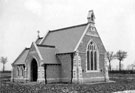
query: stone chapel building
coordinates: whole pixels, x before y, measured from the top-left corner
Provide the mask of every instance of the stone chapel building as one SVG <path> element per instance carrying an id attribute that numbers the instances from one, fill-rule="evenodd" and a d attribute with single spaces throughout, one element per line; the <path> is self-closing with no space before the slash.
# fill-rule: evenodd
<path id="1" fill-rule="evenodd" d="M 92 10 L 90 10 L 87 18 L 88 22 L 83 24 L 73 26 L 54 30 L 50 31 L 43 37 L 38 37 L 38 38 L 34 43 L 33 41 L 30 48 L 25 48 L 22 52 L 13 63 L 12 66 L 13 67 L 12 71 L 11 80 L 15 82 L 42 82 L 49 83 L 58 82 L 79 83 L 97 82 L 109 80 L 107 67 L 106 66 L 106 51 L 99 35 L 95 26 L 95 16 Z"/>

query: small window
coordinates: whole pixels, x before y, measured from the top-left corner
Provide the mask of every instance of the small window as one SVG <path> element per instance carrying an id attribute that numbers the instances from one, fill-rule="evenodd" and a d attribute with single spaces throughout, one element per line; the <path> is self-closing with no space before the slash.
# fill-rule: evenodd
<path id="1" fill-rule="evenodd" d="M 17 76 L 21 75 L 19 73 L 19 67 L 15 68 L 17 69 Z"/>
<path id="2" fill-rule="evenodd" d="M 22 66 L 21 69 L 22 72 L 21 75 L 24 76 L 24 66 Z"/>

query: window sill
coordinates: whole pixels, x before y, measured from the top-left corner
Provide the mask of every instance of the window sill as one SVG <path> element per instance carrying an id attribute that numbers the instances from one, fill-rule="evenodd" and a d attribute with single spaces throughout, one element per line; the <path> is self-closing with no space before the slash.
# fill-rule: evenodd
<path id="1" fill-rule="evenodd" d="M 92 70 L 94 71 L 90 70 L 88 71 L 87 69 L 86 73 L 98 72 L 100 72 L 100 70 Z"/>

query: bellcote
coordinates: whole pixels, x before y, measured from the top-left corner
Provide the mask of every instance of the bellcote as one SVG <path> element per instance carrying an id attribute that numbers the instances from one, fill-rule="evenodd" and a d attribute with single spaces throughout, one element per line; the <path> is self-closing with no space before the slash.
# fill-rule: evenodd
<path id="1" fill-rule="evenodd" d="M 95 16 L 93 10 L 91 10 L 88 12 L 87 21 L 88 19 L 88 23 L 93 23 L 94 25 L 95 21 Z"/>

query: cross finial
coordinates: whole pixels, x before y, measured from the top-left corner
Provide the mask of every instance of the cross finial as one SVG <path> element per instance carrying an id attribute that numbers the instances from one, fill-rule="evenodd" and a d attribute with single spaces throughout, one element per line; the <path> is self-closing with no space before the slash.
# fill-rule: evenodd
<path id="1" fill-rule="evenodd" d="M 38 29 L 37 33 L 38 33 L 37 37 L 40 38 L 40 34 L 39 36 L 40 31 Z"/>

